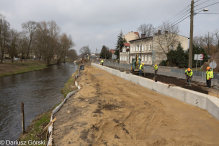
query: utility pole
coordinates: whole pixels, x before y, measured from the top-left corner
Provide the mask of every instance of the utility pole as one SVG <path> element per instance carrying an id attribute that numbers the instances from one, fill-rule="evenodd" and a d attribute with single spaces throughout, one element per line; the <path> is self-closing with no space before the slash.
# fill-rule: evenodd
<path id="1" fill-rule="evenodd" d="M 192 0 L 191 3 L 191 8 L 190 23 L 190 37 L 189 52 L 189 62 L 188 67 L 191 68 L 192 68 L 192 58 L 193 44 L 193 25 L 194 11 L 194 0 Z"/>

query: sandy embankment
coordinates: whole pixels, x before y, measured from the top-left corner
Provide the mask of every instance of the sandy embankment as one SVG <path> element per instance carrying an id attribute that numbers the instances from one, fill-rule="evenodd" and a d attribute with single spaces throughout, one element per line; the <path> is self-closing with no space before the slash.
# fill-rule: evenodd
<path id="1" fill-rule="evenodd" d="M 151 145 L 155 146 L 160 145 L 204 145 L 219 145 L 219 122 L 205 110 L 184 103 L 172 98 L 160 94 L 115 76 L 100 69 L 90 66 L 86 66 L 85 69 L 77 80 L 82 88 L 82 89 L 69 99 L 55 116 L 57 119 L 54 125 L 53 141 L 55 146 L 62 146 L 73 145 L 77 146 L 81 145 L 96 146 L 112 146 L 110 145 L 118 146 L 122 145 L 133 146 L 138 146 Z"/>

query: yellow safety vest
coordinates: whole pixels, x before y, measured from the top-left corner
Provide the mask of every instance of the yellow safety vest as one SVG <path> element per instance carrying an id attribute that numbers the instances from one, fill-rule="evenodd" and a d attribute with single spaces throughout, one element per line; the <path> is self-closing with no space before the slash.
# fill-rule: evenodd
<path id="1" fill-rule="evenodd" d="M 143 65 L 141 64 L 139 67 L 140 71 L 141 70 L 143 69 Z"/>
<path id="2" fill-rule="evenodd" d="M 211 70 L 208 71 L 207 69 L 206 73 L 206 77 L 208 81 L 210 77 L 212 80 L 213 76 L 213 71 Z"/>
<path id="3" fill-rule="evenodd" d="M 154 66 L 154 69 L 157 70 L 158 70 L 158 66 Z"/>
<path id="4" fill-rule="evenodd" d="M 102 60 L 101 62 L 103 63 L 105 61 Z"/>
<path id="5" fill-rule="evenodd" d="M 190 73 L 186 70 L 185 69 L 185 74 L 190 77 L 194 76 L 193 75 L 193 71 L 191 69 Z"/>

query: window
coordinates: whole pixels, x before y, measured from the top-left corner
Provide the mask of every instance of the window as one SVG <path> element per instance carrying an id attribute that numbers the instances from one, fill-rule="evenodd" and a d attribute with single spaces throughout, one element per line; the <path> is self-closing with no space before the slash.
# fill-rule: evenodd
<path id="1" fill-rule="evenodd" d="M 145 51 L 147 51 L 147 44 L 145 47 Z"/>
<path id="2" fill-rule="evenodd" d="M 144 61 L 144 55 L 142 55 L 142 61 Z"/>
<path id="3" fill-rule="evenodd" d="M 141 51 L 141 46 L 140 44 L 138 50 Z"/>
<path id="4" fill-rule="evenodd" d="M 149 52 L 151 49 L 151 45 L 149 45 Z"/>
<path id="5" fill-rule="evenodd" d="M 142 45 L 142 51 L 144 51 L 144 45 Z"/>
<path id="6" fill-rule="evenodd" d="M 145 62 L 147 62 L 147 55 L 145 55 Z"/>
<path id="7" fill-rule="evenodd" d="M 120 60 L 122 60 L 122 57 L 120 57 Z"/>
<path id="8" fill-rule="evenodd" d="M 149 55 L 148 61 L 150 62 L 151 60 L 151 56 Z"/>
<path id="9" fill-rule="evenodd" d="M 173 50 L 173 45 L 171 45 L 170 48 L 170 50 Z"/>
<path id="10" fill-rule="evenodd" d="M 138 51 L 138 46 L 136 46 L 136 51 Z"/>

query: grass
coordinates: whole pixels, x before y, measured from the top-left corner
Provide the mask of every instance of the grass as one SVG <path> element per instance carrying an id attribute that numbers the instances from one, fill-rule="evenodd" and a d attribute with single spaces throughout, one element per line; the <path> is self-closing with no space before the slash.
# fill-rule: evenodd
<path id="1" fill-rule="evenodd" d="M 41 70 L 45 68 L 47 68 L 46 63 L 42 61 L 29 61 L 25 62 L 17 62 L 13 63 L 9 62 L 1 64 L 0 65 L 0 77 L 2 77 L 18 74 L 24 73 L 32 71 Z"/>
<path id="2" fill-rule="evenodd" d="M 78 73 L 78 70 L 76 70 L 76 72 L 72 74 L 70 78 L 69 78 L 67 82 L 64 86 L 60 91 L 64 96 L 65 97 L 66 97 L 68 93 L 73 91 L 76 90 L 77 90 L 77 88 L 74 83 L 75 81 L 75 77 Z"/>
<path id="3" fill-rule="evenodd" d="M 21 134 L 20 139 L 19 137 L 19 141 L 26 141 L 27 146 L 29 146 L 28 143 L 28 141 L 32 140 L 32 141 L 36 140 L 34 141 L 41 141 L 41 140 L 46 143 L 46 138 L 47 130 L 43 131 L 44 127 L 49 124 L 52 110 L 51 110 L 47 111 L 48 112 L 42 114 L 33 120 L 31 125 L 26 129 L 26 133 L 25 134 Z M 38 146 L 41 144 L 37 145 Z"/>
<path id="4" fill-rule="evenodd" d="M 47 130 L 43 131 L 44 128 L 48 125 L 50 121 L 51 115 L 52 110 L 56 108 L 61 102 L 60 103 L 56 105 L 50 110 L 45 113 L 42 114 L 37 117 L 33 120 L 31 125 L 29 126 L 28 127 L 25 134 L 23 136 L 21 133 L 19 140 L 20 141 L 27 141 L 32 140 L 39 141 L 41 140 L 46 142 L 44 143 L 47 143 L 46 139 L 47 135 Z M 71 75 L 71 76 L 63 88 L 60 90 L 62 94 L 63 94 L 65 98 L 67 94 L 72 91 L 77 90 L 77 88 L 74 83 L 75 79 L 75 75 L 79 74 L 77 69 L 76 72 Z"/>

